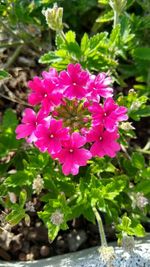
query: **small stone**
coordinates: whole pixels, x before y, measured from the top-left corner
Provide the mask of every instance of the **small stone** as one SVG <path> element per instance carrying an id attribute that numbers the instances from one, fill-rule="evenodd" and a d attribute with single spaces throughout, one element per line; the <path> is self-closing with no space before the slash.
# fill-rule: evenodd
<path id="1" fill-rule="evenodd" d="M 40 249 L 40 255 L 43 257 L 48 257 L 50 254 L 50 247 L 49 247 L 45 245 L 43 245 Z"/>
<path id="2" fill-rule="evenodd" d="M 74 231 L 67 236 L 67 240 L 69 245 L 69 250 L 71 251 L 75 251 L 87 240 L 87 236 L 85 231 L 84 230 L 80 230 L 78 231 Z"/>
<path id="3" fill-rule="evenodd" d="M 29 254 L 33 254 L 33 259 L 38 259 L 40 255 L 40 250 L 38 246 L 36 245 L 35 245 L 31 247 L 30 252 Z"/>
<path id="4" fill-rule="evenodd" d="M 18 257 L 20 261 L 26 261 L 26 254 L 21 252 Z"/>

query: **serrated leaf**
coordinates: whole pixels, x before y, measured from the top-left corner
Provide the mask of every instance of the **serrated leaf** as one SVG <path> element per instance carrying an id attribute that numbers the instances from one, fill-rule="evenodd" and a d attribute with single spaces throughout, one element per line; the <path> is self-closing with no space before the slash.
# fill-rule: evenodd
<path id="1" fill-rule="evenodd" d="M 8 214 L 5 219 L 12 225 L 17 225 L 25 216 L 25 210 L 21 208 L 18 206 L 18 209 L 14 209 L 11 211 L 12 212 Z"/>
<path id="2" fill-rule="evenodd" d="M 117 45 L 118 45 L 118 44 L 120 37 L 120 30 L 121 28 L 119 23 L 118 25 L 116 25 L 115 29 L 114 27 L 110 35 L 110 45 L 115 45 L 113 44 Z"/>
<path id="3" fill-rule="evenodd" d="M 65 42 L 61 36 L 60 34 L 56 34 L 55 42 L 58 49 L 62 48 L 62 46 L 63 46 Z"/>
<path id="4" fill-rule="evenodd" d="M 103 33 L 99 33 L 90 38 L 89 43 L 91 49 L 97 49 L 100 44 L 100 42 L 103 42 L 106 38 L 108 35 L 108 33 L 106 32 L 101 32 Z"/>
<path id="5" fill-rule="evenodd" d="M 56 53 L 52 51 L 50 52 L 49 52 L 40 57 L 39 62 L 39 63 L 46 64 L 50 64 L 54 62 L 58 62 L 61 61 L 61 58 L 55 54 Z"/>
<path id="6" fill-rule="evenodd" d="M 75 32 L 74 32 L 70 30 L 71 31 L 68 31 L 65 35 L 66 39 L 68 43 L 74 43 L 76 38 L 76 36 Z"/>
<path id="7" fill-rule="evenodd" d="M 113 20 L 113 16 L 114 16 L 112 9 L 111 11 L 107 11 L 109 12 L 103 14 L 99 16 L 96 20 L 97 23 L 101 23 L 108 22 Z"/>
<path id="8" fill-rule="evenodd" d="M 84 53 L 89 47 L 89 39 L 87 34 L 85 33 L 81 40 L 81 51 Z"/>

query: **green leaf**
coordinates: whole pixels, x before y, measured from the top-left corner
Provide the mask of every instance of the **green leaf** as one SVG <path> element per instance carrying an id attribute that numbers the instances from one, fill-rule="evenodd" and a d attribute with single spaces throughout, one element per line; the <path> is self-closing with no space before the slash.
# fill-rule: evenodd
<path id="1" fill-rule="evenodd" d="M 11 211 L 11 213 L 9 213 L 6 217 L 6 221 L 7 221 L 12 225 L 17 225 L 25 216 L 25 210 L 21 208 L 20 208 L 19 204 L 17 210 L 16 208 Z"/>
<path id="2" fill-rule="evenodd" d="M 120 29 L 120 24 L 118 24 L 112 31 L 110 35 L 110 43 L 111 47 L 113 45 L 118 45 L 118 44 L 120 40 L 120 33 L 121 27 Z"/>
<path id="3" fill-rule="evenodd" d="M 135 191 L 137 192 L 141 192 L 145 195 L 149 195 L 150 193 L 150 179 L 146 179 L 148 180 L 143 180 L 135 186 Z"/>
<path id="4" fill-rule="evenodd" d="M 104 198 L 111 199 L 113 200 L 116 196 L 120 194 L 121 190 L 122 192 L 125 187 L 126 187 L 127 183 L 127 176 L 124 175 L 123 177 L 122 175 L 122 179 L 118 179 L 121 178 L 121 176 L 117 177 L 114 178 L 112 182 L 111 180 L 102 190 L 102 193 Z"/>
<path id="5" fill-rule="evenodd" d="M 27 198 L 27 192 L 24 190 L 23 189 L 20 193 L 19 199 L 19 203 L 22 208 L 23 208 L 26 202 Z"/>
<path id="6" fill-rule="evenodd" d="M 142 60 L 150 61 L 150 47 L 137 47 L 139 48 L 135 48 L 133 51 L 133 56 L 136 58 L 138 58 Z"/>
<path id="7" fill-rule="evenodd" d="M 111 11 L 109 11 L 99 16 L 96 20 L 97 23 L 101 23 L 108 22 L 113 20 L 113 15 L 114 17 L 112 9 Z"/>
<path id="8" fill-rule="evenodd" d="M 99 33 L 90 38 L 89 43 L 91 50 L 94 49 L 95 50 L 100 46 L 101 42 L 105 42 L 104 41 L 108 35 L 108 33 L 106 32 L 101 32 L 103 33 Z"/>
<path id="9" fill-rule="evenodd" d="M 81 40 L 81 49 L 82 53 L 86 53 L 85 52 L 89 47 L 89 39 L 87 34 L 85 33 Z"/>
<path id="10" fill-rule="evenodd" d="M 133 228 L 134 234 L 135 236 L 140 237 L 144 237 L 145 235 L 145 231 L 144 227 L 140 224 L 138 224 Z"/>
<path id="11" fill-rule="evenodd" d="M 55 54 L 56 53 L 52 51 L 50 52 L 49 52 L 40 57 L 39 62 L 39 63 L 46 64 L 50 64 L 54 62 L 58 62 L 61 61 L 61 58 Z"/>
<path id="12" fill-rule="evenodd" d="M 145 167 L 145 162 L 144 158 L 142 154 L 138 152 L 133 152 L 132 155 L 132 163 L 135 168 L 136 166 L 136 168 L 141 170 L 142 169 Z"/>
<path id="13" fill-rule="evenodd" d="M 68 43 L 74 43 L 76 38 L 76 36 L 75 32 L 74 32 L 70 30 L 71 31 L 68 31 L 65 35 L 66 39 Z"/>
<path id="14" fill-rule="evenodd" d="M 30 185 L 32 182 L 34 178 L 34 173 L 31 171 L 23 170 L 25 171 L 17 171 L 16 173 L 11 175 L 7 178 L 6 178 L 5 182 L 4 182 L 6 186 L 10 187 L 14 187 L 14 188 L 18 186 L 26 185 Z"/>
<path id="15" fill-rule="evenodd" d="M 0 80 L 5 79 L 10 77 L 9 73 L 8 72 L 4 70 L 0 70 Z"/>
<path id="16" fill-rule="evenodd" d="M 2 127 L 5 129 L 13 128 L 14 129 L 17 125 L 18 121 L 16 115 L 13 111 L 12 109 L 7 109 L 4 114 L 3 118 Z"/>

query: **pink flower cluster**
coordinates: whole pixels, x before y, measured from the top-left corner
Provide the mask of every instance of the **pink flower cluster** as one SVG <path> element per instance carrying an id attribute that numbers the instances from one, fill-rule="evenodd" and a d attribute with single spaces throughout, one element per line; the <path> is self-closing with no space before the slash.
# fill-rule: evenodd
<path id="1" fill-rule="evenodd" d="M 90 158 L 97 156 L 102 158 L 106 155 L 110 157 L 115 157 L 116 153 L 120 150 L 120 146 L 117 140 L 119 138 L 118 129 L 118 125 L 120 121 L 127 120 L 127 108 L 117 105 L 112 98 L 113 94 L 112 82 L 110 77 L 105 73 L 101 73 L 96 76 L 81 68 L 80 64 L 69 64 L 66 71 L 62 71 L 58 74 L 56 70 L 52 68 L 47 72 L 42 72 L 42 78 L 34 77 L 32 81 L 29 81 L 28 85 L 31 90 L 28 99 L 29 104 L 33 106 L 38 106 L 38 110 L 37 114 L 32 108 L 25 108 L 21 124 L 16 129 L 17 139 L 26 138 L 28 142 L 33 142 L 36 147 L 42 152 L 48 152 L 53 159 L 57 159 L 62 166 L 62 170 L 65 175 L 73 174 L 74 175 L 78 174 L 80 166 L 85 166 Z"/>

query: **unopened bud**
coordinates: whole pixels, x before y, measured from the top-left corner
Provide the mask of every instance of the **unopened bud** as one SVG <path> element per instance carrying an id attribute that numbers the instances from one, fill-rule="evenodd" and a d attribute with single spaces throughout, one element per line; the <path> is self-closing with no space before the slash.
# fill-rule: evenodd
<path id="1" fill-rule="evenodd" d="M 112 8 L 114 10 L 118 13 L 121 14 L 119 13 L 123 12 L 127 3 L 127 0 L 109 0 L 109 4 Z"/>
<path id="2" fill-rule="evenodd" d="M 42 12 L 46 19 L 48 26 L 53 30 L 58 32 L 62 30 L 63 28 L 63 24 L 62 20 L 63 16 L 63 8 L 57 6 L 57 4 L 54 4 L 53 8 L 49 8 L 45 10 L 42 11 Z"/>
<path id="3" fill-rule="evenodd" d="M 38 176 L 33 180 L 33 184 L 32 187 L 34 191 L 33 192 L 39 195 L 41 192 L 42 191 L 44 182 L 40 175 L 36 175 Z"/>
<path id="4" fill-rule="evenodd" d="M 130 108 L 131 112 L 133 110 L 137 110 L 141 107 L 141 103 L 138 101 L 134 101 L 131 106 Z"/>
<path id="5" fill-rule="evenodd" d="M 123 122 L 120 124 L 120 128 L 126 131 L 132 130 L 136 129 L 132 126 L 132 123 L 130 122 Z"/>

